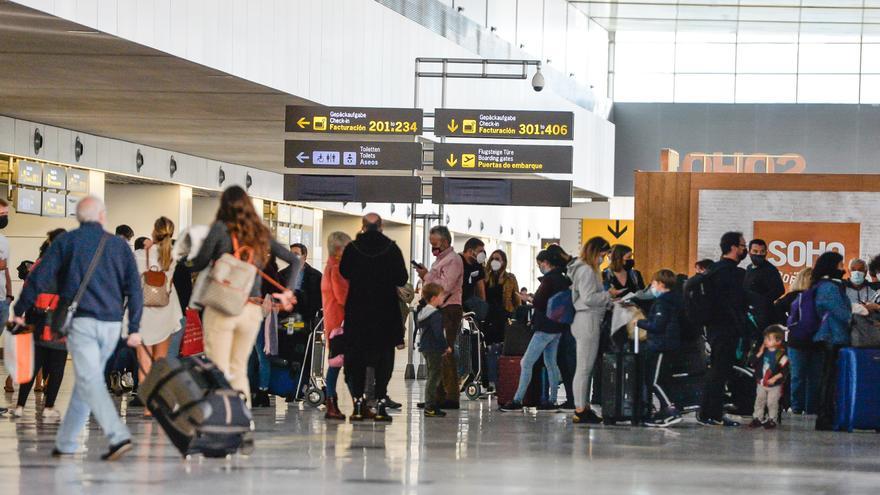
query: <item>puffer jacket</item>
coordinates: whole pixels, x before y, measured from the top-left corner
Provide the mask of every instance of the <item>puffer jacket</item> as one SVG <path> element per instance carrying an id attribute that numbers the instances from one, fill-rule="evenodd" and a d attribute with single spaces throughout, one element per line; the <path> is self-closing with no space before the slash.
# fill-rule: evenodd
<path id="1" fill-rule="evenodd" d="M 677 350 L 680 346 L 681 334 L 680 321 L 681 307 L 682 303 L 677 291 L 673 290 L 662 294 L 653 301 L 648 318 L 637 322 L 638 327 L 647 330 L 647 351 L 652 352 L 669 352 Z"/>
<path id="2" fill-rule="evenodd" d="M 852 306 L 845 293 L 844 287 L 840 281 L 831 279 L 824 279 L 817 284 L 815 302 L 818 315 L 822 320 L 821 325 L 813 340 L 817 342 L 825 342 L 833 345 L 846 346 L 850 345 L 850 323 L 852 316 Z"/>

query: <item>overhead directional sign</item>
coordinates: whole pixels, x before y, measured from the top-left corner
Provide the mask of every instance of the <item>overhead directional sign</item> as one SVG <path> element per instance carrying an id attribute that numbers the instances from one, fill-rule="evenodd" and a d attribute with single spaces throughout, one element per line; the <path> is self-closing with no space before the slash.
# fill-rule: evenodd
<path id="1" fill-rule="evenodd" d="M 305 140 L 286 140 L 285 145 L 284 165 L 288 168 L 367 170 L 413 170 L 422 167 L 422 151 L 420 143 L 400 142 L 321 141 Z"/>
<path id="2" fill-rule="evenodd" d="M 403 135 L 418 135 L 422 134 L 423 109 L 407 108 L 332 107 L 287 105 L 285 126 L 286 132 L 303 132 L 329 134 Z"/>
<path id="3" fill-rule="evenodd" d="M 397 176 L 385 177 L 336 175 L 332 176 L 320 175 L 305 175 L 285 174 L 283 192 L 285 201 L 373 202 L 384 203 L 419 203 L 422 199 L 422 188 L 421 181 L 418 177 L 408 176 Z"/>
<path id="4" fill-rule="evenodd" d="M 551 173 L 568 174 L 572 173 L 572 156 L 573 150 L 571 146 L 557 146 L 460 143 L 436 143 L 434 147 L 433 166 L 435 170 L 455 171 L 525 173 Z"/>
<path id="5" fill-rule="evenodd" d="M 555 180 L 515 179 L 486 179 L 442 177 L 434 177 L 432 183 L 432 199 L 435 204 L 450 204 L 529 206 L 570 207 L 572 203 L 572 182 Z"/>
<path id="6" fill-rule="evenodd" d="M 435 109 L 434 132 L 436 136 L 453 137 L 546 139 L 553 140 L 573 140 L 573 112 L 536 111 L 483 110 L 475 109 Z"/>

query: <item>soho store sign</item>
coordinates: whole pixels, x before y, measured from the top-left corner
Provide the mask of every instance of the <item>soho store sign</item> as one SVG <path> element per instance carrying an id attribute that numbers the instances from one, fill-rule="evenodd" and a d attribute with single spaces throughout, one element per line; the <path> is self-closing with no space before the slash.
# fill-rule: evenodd
<path id="1" fill-rule="evenodd" d="M 780 270 L 785 285 L 790 286 L 796 279 L 797 273 L 804 268 L 813 266 L 817 258 L 826 251 L 834 251 L 840 253 L 847 261 L 851 257 L 857 256 L 860 251 L 860 223 L 803 222 L 754 221 L 754 238 L 764 239 L 768 245 L 768 260 Z"/>

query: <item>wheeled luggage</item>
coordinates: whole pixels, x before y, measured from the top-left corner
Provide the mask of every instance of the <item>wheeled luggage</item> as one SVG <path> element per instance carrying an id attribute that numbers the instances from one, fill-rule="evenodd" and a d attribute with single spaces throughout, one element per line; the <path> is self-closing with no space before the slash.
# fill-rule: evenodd
<path id="1" fill-rule="evenodd" d="M 290 363 L 286 359 L 275 357 L 269 359 L 271 369 L 269 391 L 270 394 L 285 398 L 289 403 L 295 400 L 298 379 L 300 375 L 300 363 Z"/>
<path id="2" fill-rule="evenodd" d="M 504 335 L 504 339 L 502 353 L 503 356 L 520 356 L 524 355 L 531 339 L 533 332 L 529 325 L 519 321 L 513 321 L 505 328 Z"/>
<path id="3" fill-rule="evenodd" d="M 601 400 L 603 420 L 604 424 L 615 424 L 621 421 L 629 421 L 635 426 L 641 423 L 643 412 L 642 392 L 644 387 L 644 383 L 641 359 L 638 353 L 639 341 L 634 339 L 634 352 L 626 350 L 605 353 L 602 357 L 601 386 Z"/>
<path id="4" fill-rule="evenodd" d="M 865 349 L 845 348 L 840 351 L 838 362 L 838 371 L 836 397 L 836 406 L 834 426 L 834 430 L 851 432 L 855 429 L 869 429 L 880 430 L 880 349 Z"/>
<path id="5" fill-rule="evenodd" d="M 506 404 L 512 401 L 518 387 L 521 368 L 520 363 L 522 356 L 501 356 L 499 359 L 499 378 L 496 387 L 496 393 L 499 404 Z M 544 372 L 543 361 L 539 361 L 533 369 L 532 380 L 527 390 L 522 402 L 525 407 L 534 407 L 540 404 L 542 376 Z"/>
<path id="6" fill-rule="evenodd" d="M 234 453 L 246 445 L 246 438 L 253 429 L 252 417 L 241 393 L 232 389 L 223 372 L 205 357 L 194 356 L 183 358 L 168 357 L 154 362 L 150 372 L 140 385 L 139 396 L 183 457 L 195 454 L 202 454 L 207 457 L 223 457 Z"/>

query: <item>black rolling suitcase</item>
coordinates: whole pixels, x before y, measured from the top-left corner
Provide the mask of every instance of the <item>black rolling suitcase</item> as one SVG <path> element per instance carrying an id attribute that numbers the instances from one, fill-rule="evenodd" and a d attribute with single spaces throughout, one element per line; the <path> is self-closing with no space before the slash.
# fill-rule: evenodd
<path id="1" fill-rule="evenodd" d="M 643 410 L 642 391 L 645 383 L 642 377 L 642 364 L 638 353 L 639 341 L 634 339 L 634 353 L 626 350 L 606 353 L 602 355 L 601 388 L 601 401 L 603 421 L 606 424 L 615 424 L 622 421 L 630 421 L 635 427 L 641 423 Z"/>
<path id="2" fill-rule="evenodd" d="M 184 457 L 195 454 L 202 454 L 207 457 L 226 457 L 246 446 L 245 439 L 253 429 L 252 416 L 241 394 L 231 388 L 223 373 L 208 358 L 193 356 L 179 359 L 172 357 L 161 359 L 153 363 L 151 371 L 140 385 L 139 395 L 174 445 Z"/>

